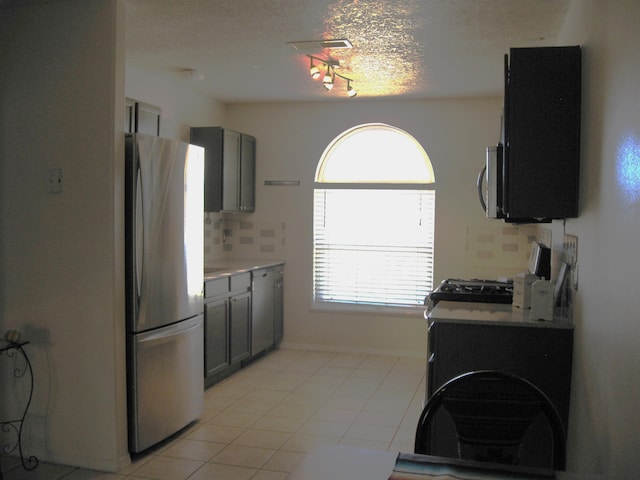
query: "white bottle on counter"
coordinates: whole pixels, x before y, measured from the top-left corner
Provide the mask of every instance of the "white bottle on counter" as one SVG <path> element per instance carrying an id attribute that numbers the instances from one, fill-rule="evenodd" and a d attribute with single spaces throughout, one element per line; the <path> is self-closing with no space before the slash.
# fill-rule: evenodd
<path id="1" fill-rule="evenodd" d="M 528 272 L 515 275 L 513 285 L 513 306 L 525 309 L 531 308 L 531 288 L 532 284 L 540 279 L 540 278 Z"/>
<path id="2" fill-rule="evenodd" d="M 547 280 L 538 280 L 533 283 L 531 287 L 530 301 L 531 305 L 530 320 L 553 321 L 554 299 L 554 286 L 552 282 Z"/>

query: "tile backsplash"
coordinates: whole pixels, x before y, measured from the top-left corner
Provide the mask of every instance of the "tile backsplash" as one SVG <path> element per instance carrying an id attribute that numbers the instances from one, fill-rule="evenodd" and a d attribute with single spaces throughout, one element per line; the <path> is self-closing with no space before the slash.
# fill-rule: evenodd
<path id="1" fill-rule="evenodd" d="M 499 222 L 489 222 L 488 224 L 467 226 L 466 231 L 465 265 L 475 271 L 485 272 L 485 276 L 510 276 L 527 270 L 532 241 L 537 241 L 546 245 L 551 245 L 551 230 L 530 225 L 518 226 L 506 224 Z"/>
<path id="2" fill-rule="evenodd" d="M 496 278 L 500 276 L 510 276 L 527 270 L 531 246 L 531 242 L 535 240 L 546 245 L 551 245 L 551 230 L 533 225 L 510 225 L 499 222 L 491 222 L 487 224 L 466 226 L 465 266 L 482 278 Z M 250 216 L 236 215 L 225 215 L 218 213 L 204 213 L 204 247 L 205 267 L 211 267 L 225 259 L 285 259 L 287 229 L 286 222 L 258 222 L 250 220 Z"/>
<path id="3" fill-rule="evenodd" d="M 284 258 L 284 250 L 286 246 L 286 222 L 256 222 L 233 217 L 224 217 L 217 213 L 205 213 L 204 223 L 205 237 L 205 266 L 213 266 L 215 262 L 224 259 L 269 259 Z"/>

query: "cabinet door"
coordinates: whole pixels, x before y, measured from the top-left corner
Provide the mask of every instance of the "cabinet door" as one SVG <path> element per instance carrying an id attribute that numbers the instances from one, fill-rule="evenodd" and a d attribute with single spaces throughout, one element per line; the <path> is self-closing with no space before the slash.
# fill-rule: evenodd
<path id="1" fill-rule="evenodd" d="M 578 46 L 564 47 L 518 48 L 511 49 L 505 96 L 506 159 L 504 169 L 506 182 L 505 209 L 509 221 L 515 221 L 539 218 L 561 218 L 576 217 L 578 213 L 580 146 L 581 92 L 581 52 Z"/>
<path id="2" fill-rule="evenodd" d="M 240 133 L 230 130 L 224 129 L 223 133 L 222 172 L 222 211 L 234 212 L 239 210 L 240 166 L 241 138 Z"/>
<path id="3" fill-rule="evenodd" d="M 140 102 L 136 102 L 135 107 L 135 132 L 145 133 L 151 135 L 159 136 L 160 132 L 160 117 L 161 111 L 159 107 L 158 107 Z"/>
<path id="4" fill-rule="evenodd" d="M 124 125 L 124 129 L 125 133 L 134 133 L 134 129 L 135 119 L 134 121 L 135 113 L 135 100 L 127 98 L 125 100 L 125 110 Z"/>
<path id="5" fill-rule="evenodd" d="M 222 207 L 222 160 L 223 138 L 223 129 L 220 127 L 192 127 L 190 133 L 190 143 L 200 146 L 205 147 L 205 170 L 204 177 L 205 189 L 204 208 L 206 212 L 219 212 Z"/>
<path id="6" fill-rule="evenodd" d="M 276 280 L 274 287 L 274 344 L 279 345 L 283 338 L 284 329 L 283 322 L 283 282 L 282 277 Z"/>
<path id="7" fill-rule="evenodd" d="M 229 363 L 229 349 L 228 338 L 229 334 L 228 313 L 229 300 L 225 298 L 220 300 L 205 304 L 205 376 L 210 377 L 222 371 L 228 367 Z"/>
<path id="8" fill-rule="evenodd" d="M 251 292 L 248 292 L 231 297 L 230 302 L 230 328 L 231 332 L 230 339 L 230 355 L 232 364 L 236 363 L 249 357 L 250 353 L 250 332 L 251 310 Z"/>
<path id="9" fill-rule="evenodd" d="M 463 373 L 476 370 L 498 370 L 518 375 L 530 381 L 540 388 L 556 406 L 566 428 L 569 414 L 573 333 L 572 329 L 514 326 L 498 326 L 492 325 L 436 322 L 429 328 L 429 395 L 447 381 Z M 456 456 L 457 445 L 452 431 L 446 423 L 447 418 L 439 418 L 437 413 L 431 430 L 432 454 L 440 456 Z M 548 455 L 543 439 L 548 439 L 542 425 L 533 424 L 527 436 L 529 443 L 524 445 L 522 461 L 529 465 L 544 466 Z"/>
<path id="10" fill-rule="evenodd" d="M 256 140 L 253 136 L 242 134 L 241 139 L 240 166 L 240 177 L 239 210 L 246 212 L 253 212 L 255 209 L 255 174 L 256 144 Z"/>

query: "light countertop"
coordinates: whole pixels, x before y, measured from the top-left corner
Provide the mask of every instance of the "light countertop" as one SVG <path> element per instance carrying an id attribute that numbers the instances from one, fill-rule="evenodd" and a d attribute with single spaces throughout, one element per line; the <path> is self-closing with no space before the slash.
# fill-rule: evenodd
<path id="1" fill-rule="evenodd" d="M 428 321 L 441 321 L 453 323 L 476 323 L 480 322 L 488 324 L 495 324 L 500 325 L 551 328 L 571 328 L 573 327 L 569 321 L 565 319 L 557 318 L 552 321 L 542 321 L 530 319 L 530 310 L 519 308 L 510 304 L 501 304 L 466 302 L 441 301 L 428 313 Z"/>
<path id="2" fill-rule="evenodd" d="M 246 259 L 248 260 L 223 260 L 211 267 L 204 267 L 204 280 L 210 280 L 222 276 L 234 275 L 235 274 L 249 272 L 253 270 L 281 265 L 285 263 L 283 260 L 276 259 L 266 260 Z"/>

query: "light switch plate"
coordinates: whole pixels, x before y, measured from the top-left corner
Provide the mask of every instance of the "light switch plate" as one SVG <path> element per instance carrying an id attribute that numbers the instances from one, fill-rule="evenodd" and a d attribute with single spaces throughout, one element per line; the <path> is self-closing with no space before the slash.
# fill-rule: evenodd
<path id="1" fill-rule="evenodd" d="M 62 193 L 62 168 L 52 168 L 48 170 L 48 193 Z"/>

